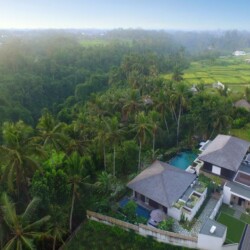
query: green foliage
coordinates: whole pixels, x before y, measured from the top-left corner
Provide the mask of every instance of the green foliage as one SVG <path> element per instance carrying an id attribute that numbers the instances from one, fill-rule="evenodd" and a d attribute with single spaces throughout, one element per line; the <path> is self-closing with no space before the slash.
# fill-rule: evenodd
<path id="1" fill-rule="evenodd" d="M 126 216 L 128 221 L 132 223 L 136 221 L 136 212 L 137 204 L 133 201 L 131 200 L 124 206 L 123 211 Z"/>
<path id="2" fill-rule="evenodd" d="M 35 212 L 37 208 L 39 203 L 39 199 L 33 198 L 27 206 L 25 210 L 21 215 L 17 214 L 15 206 L 13 202 L 9 198 L 6 193 L 3 193 L 1 198 L 1 207 L 3 218 L 5 225 L 8 229 L 3 249 L 7 250 L 8 249 L 17 249 L 15 250 L 29 249 L 31 250 L 36 249 L 34 242 L 34 240 L 38 239 L 43 237 L 48 229 L 48 222 L 51 216 L 45 216 L 39 219 L 35 218 Z M 47 228 L 43 226 L 47 224 Z"/>
<path id="3" fill-rule="evenodd" d="M 77 233 L 75 237 L 65 246 L 65 250 L 70 250 L 77 249 L 81 250 L 94 249 L 118 249 L 143 249 L 148 250 L 153 249 L 157 250 L 170 249 L 168 250 L 177 249 L 184 249 L 186 248 L 166 244 L 157 242 L 153 238 L 149 237 L 146 238 L 142 236 L 138 235 L 131 231 L 126 231 L 122 229 L 117 227 L 113 227 L 93 221 L 89 221 L 83 224 L 80 229 Z"/>
<path id="4" fill-rule="evenodd" d="M 48 161 L 44 163 L 44 166 L 42 170 L 37 170 L 34 175 L 32 179 L 31 190 L 32 196 L 38 196 L 42 201 L 41 205 L 46 209 L 50 204 L 54 204 L 63 205 L 68 201 L 70 189 L 68 185 L 68 176 L 62 168 L 61 162 L 63 153 L 54 153 Z M 55 159 L 55 162 L 52 160 Z"/>
<path id="5" fill-rule="evenodd" d="M 233 121 L 232 126 L 233 129 L 238 129 L 244 127 L 248 122 L 247 118 L 241 117 L 243 118 L 238 118 Z"/>
<path id="6" fill-rule="evenodd" d="M 58 247 L 57 242 L 62 242 L 67 230 L 72 231 L 84 218 L 86 209 L 94 209 L 114 214 L 117 208 L 114 204 L 120 195 L 124 193 L 125 185 L 129 178 L 156 159 L 159 153 L 164 152 L 170 157 L 183 147 L 192 145 L 192 137 L 213 138 L 218 133 L 228 133 L 232 126 L 231 133 L 249 139 L 249 112 L 233 107 L 233 101 L 242 97 L 233 95 L 234 91 L 241 87 L 233 84 L 250 80 L 249 66 L 234 58 L 220 59 L 216 50 L 197 51 L 192 55 L 200 61 L 192 61 L 190 68 L 188 54 L 195 42 L 190 41 L 188 53 L 164 32 L 130 31 L 117 30 L 108 32 L 96 42 L 96 38 L 84 36 L 84 43 L 81 36 L 62 32 L 40 33 L 25 35 L 21 31 L 18 39 L 9 33 L 0 49 L 0 116 L 1 136 L 0 154 L 1 158 L 0 169 L 1 180 L 0 189 L 12 196 L 20 211 L 28 205 L 31 197 L 37 197 L 41 199 L 34 218 L 40 218 L 49 213 L 53 218 L 47 225 L 51 226 L 49 238 L 43 238 L 43 242 L 33 241 L 39 249 L 41 243 L 43 248 Z M 232 92 L 219 92 L 207 88 L 207 83 L 218 81 L 222 78 L 222 83 L 227 83 Z M 135 216 L 135 204 L 129 204 L 124 210 L 128 221 L 137 223 L 146 221 Z M 155 243 L 149 239 L 138 239 L 139 247 L 153 249 Z M 225 33 L 221 39 L 229 38 L 235 45 L 234 33 Z M 198 92 L 193 95 L 189 90 L 190 84 L 197 84 Z M 97 244 L 86 249 L 98 249 L 98 241 L 93 242 Z M 205 39 L 204 45 L 194 47 L 210 46 Z M 138 238 L 133 234 L 129 234 L 130 239 Z M 170 73 L 166 78 L 162 77 L 162 73 Z M 108 240 L 114 243 L 113 234 Z M 132 248 L 124 242 L 125 249 Z M 118 217 L 125 218 L 122 214 L 116 213 Z M 174 74 L 174 81 L 169 80 Z M 10 239 L 4 235 L 3 240 Z M 211 181 L 205 180 L 209 186 Z"/>
<path id="7" fill-rule="evenodd" d="M 172 233 L 173 229 L 174 219 L 170 217 L 166 219 L 159 223 L 158 228 L 166 231 L 171 231 Z"/>

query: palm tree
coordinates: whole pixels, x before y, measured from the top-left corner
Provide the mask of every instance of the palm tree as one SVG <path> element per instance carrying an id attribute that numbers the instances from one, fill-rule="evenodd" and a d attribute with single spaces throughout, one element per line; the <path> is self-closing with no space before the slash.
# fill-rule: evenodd
<path id="1" fill-rule="evenodd" d="M 155 156 L 155 149 L 156 135 L 157 131 L 159 128 L 159 113 L 154 110 L 149 112 L 150 123 L 152 127 L 152 140 L 153 138 L 152 143 L 152 157 L 154 160 Z"/>
<path id="2" fill-rule="evenodd" d="M 95 185 L 97 186 L 100 193 L 105 194 L 109 194 L 112 190 L 112 186 L 114 181 L 114 177 L 113 175 L 108 173 L 104 171 L 102 172 L 98 175 L 97 181 Z"/>
<path id="3" fill-rule="evenodd" d="M 167 119 L 167 111 L 168 113 L 170 109 L 169 104 L 169 94 L 170 90 L 166 88 L 164 89 L 160 89 L 156 96 L 155 97 L 155 101 L 154 101 L 156 105 L 155 104 L 155 109 L 162 115 L 162 119 L 165 125 L 166 129 L 169 135 L 169 129 Z"/>
<path id="4" fill-rule="evenodd" d="M 9 239 L 4 246 L 3 250 L 9 250 L 11 249 L 20 250 L 24 249 L 35 250 L 36 248 L 34 244 L 34 240 L 42 237 L 45 233 L 41 229 L 49 220 L 51 216 L 46 216 L 38 220 L 34 220 L 34 213 L 39 203 L 39 198 L 33 198 L 26 208 L 24 212 L 20 215 L 16 214 L 16 210 L 14 205 L 5 192 L 2 196 L 2 204 L 1 209 L 3 214 L 3 218 L 6 225 L 9 231 L 7 239 Z"/>
<path id="5" fill-rule="evenodd" d="M 38 132 L 38 136 L 34 138 L 36 140 L 42 143 L 43 146 L 49 146 L 50 150 L 53 148 L 57 150 L 63 149 L 65 144 L 68 140 L 68 137 L 64 134 L 62 130 L 64 126 L 64 123 L 57 123 L 53 116 L 47 111 L 45 111 L 41 118 L 39 120 L 37 127 Z"/>
<path id="6" fill-rule="evenodd" d="M 135 120 L 135 122 L 133 128 L 133 129 L 136 133 L 136 137 L 138 138 L 139 143 L 139 147 L 138 166 L 138 171 L 140 171 L 141 167 L 141 155 L 142 145 L 143 145 L 145 141 L 147 136 L 151 134 L 152 125 L 150 123 L 148 118 L 145 114 L 144 112 L 140 112 L 136 115 Z"/>
<path id="7" fill-rule="evenodd" d="M 107 139 L 113 147 L 113 176 L 115 176 L 116 172 L 116 147 L 119 142 L 120 142 L 121 138 L 125 132 L 124 128 L 122 127 L 120 127 L 117 117 L 113 116 L 115 117 L 104 119 L 104 121 L 106 125 L 107 135 L 106 133 Z"/>
<path id="8" fill-rule="evenodd" d="M 4 166 L 2 170 L 3 172 L 3 176 L 2 180 L 7 181 L 7 184 L 10 191 L 14 192 L 14 182 L 16 187 L 16 191 L 19 197 L 20 189 L 27 193 L 28 181 L 33 175 L 35 171 L 39 166 L 38 162 L 31 156 L 45 156 L 45 152 L 42 150 L 41 146 L 35 143 L 31 137 L 33 133 L 33 129 L 25 124 L 21 121 L 16 123 L 6 122 L 3 125 L 3 138 L 4 144 L 0 146 L 0 152 Z"/>
<path id="9" fill-rule="evenodd" d="M 104 170 L 107 171 L 106 156 L 106 151 L 107 133 L 108 133 L 107 129 L 107 125 L 104 118 L 100 118 L 102 119 L 98 119 L 98 123 L 97 128 L 98 126 L 98 131 L 96 136 L 95 138 L 95 142 L 97 142 L 97 145 L 102 149 L 103 157 Z"/>
<path id="10" fill-rule="evenodd" d="M 76 152 L 75 152 L 71 154 L 71 155 L 66 161 L 67 167 L 66 171 L 68 175 L 69 181 L 69 183 L 71 187 L 72 193 L 71 204 L 69 220 L 69 230 L 71 233 L 72 229 L 72 223 L 74 208 L 75 204 L 75 200 L 79 193 L 78 193 L 80 185 L 84 183 L 88 178 L 89 177 L 84 176 L 84 159 Z"/>
<path id="11" fill-rule="evenodd" d="M 176 90 L 173 91 L 170 97 L 171 105 L 173 114 L 177 124 L 176 130 L 176 134 L 177 146 L 179 142 L 180 127 L 181 117 L 183 110 L 187 103 L 186 97 L 187 91 L 187 86 L 184 84 L 179 84 L 176 86 Z"/>
<path id="12" fill-rule="evenodd" d="M 125 96 L 124 105 L 122 109 L 123 117 L 127 120 L 128 116 L 132 114 L 132 115 L 136 114 L 140 109 L 141 111 L 142 105 L 142 101 L 138 90 L 131 90 L 128 95 Z"/>
<path id="13" fill-rule="evenodd" d="M 53 245 L 52 249 L 55 250 L 56 248 L 57 242 L 59 242 L 64 243 L 63 238 L 64 234 L 65 236 L 67 232 L 66 228 L 65 217 L 61 210 L 62 210 L 61 207 L 57 206 L 50 206 L 50 212 L 51 216 L 50 223 L 50 227 L 49 234 L 53 241 Z"/>

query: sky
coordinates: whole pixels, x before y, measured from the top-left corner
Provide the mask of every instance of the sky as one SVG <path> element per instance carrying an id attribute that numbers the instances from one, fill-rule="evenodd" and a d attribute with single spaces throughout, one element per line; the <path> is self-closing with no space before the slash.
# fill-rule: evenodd
<path id="1" fill-rule="evenodd" d="M 21 29 L 26 28 L 30 29 L 45 28 L 58 28 L 62 29 L 73 28 L 98 28 L 102 29 L 125 28 L 159 29 L 180 30 L 216 30 L 220 29 L 225 30 L 231 29 L 250 30 L 250 0 L 0 0 L 0 27 L 5 29 L 14 28 Z"/>

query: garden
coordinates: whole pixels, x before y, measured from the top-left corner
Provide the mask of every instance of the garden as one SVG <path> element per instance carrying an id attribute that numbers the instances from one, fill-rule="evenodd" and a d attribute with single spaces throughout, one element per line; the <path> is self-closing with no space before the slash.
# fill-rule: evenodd
<path id="1" fill-rule="evenodd" d="M 243 221 L 237 219 L 228 214 L 222 212 L 218 215 L 217 220 L 217 221 L 226 226 L 227 226 L 227 235 L 226 242 L 229 243 L 239 243 L 241 239 L 244 229 L 246 225 Z"/>

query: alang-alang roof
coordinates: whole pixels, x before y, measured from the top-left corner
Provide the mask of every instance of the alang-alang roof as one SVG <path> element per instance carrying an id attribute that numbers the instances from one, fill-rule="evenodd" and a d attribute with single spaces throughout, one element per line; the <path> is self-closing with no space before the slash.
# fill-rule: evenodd
<path id="1" fill-rule="evenodd" d="M 169 165 L 169 164 L 159 161 L 155 161 L 151 166 L 144 170 L 131 181 L 127 185 L 128 187 L 141 194 L 153 200 L 162 205 L 167 207 L 171 207 L 184 193 L 190 185 L 195 179 L 196 175 L 189 173 L 185 171 Z"/>
<path id="2" fill-rule="evenodd" d="M 250 146 L 250 142 L 231 136 L 225 135 L 218 135 L 208 146 L 202 153 L 198 158 L 203 161 L 208 162 L 214 165 L 236 172 L 240 166 L 243 159 Z"/>

